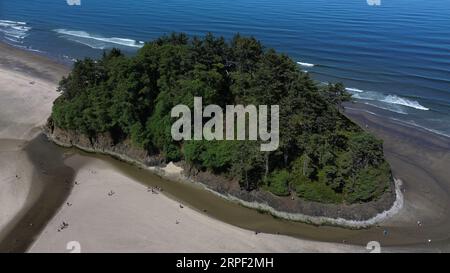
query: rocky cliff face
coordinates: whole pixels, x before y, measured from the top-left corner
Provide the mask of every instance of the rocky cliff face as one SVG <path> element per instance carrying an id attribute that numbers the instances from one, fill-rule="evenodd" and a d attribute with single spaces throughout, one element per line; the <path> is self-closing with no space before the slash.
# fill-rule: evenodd
<path id="1" fill-rule="evenodd" d="M 269 192 L 260 190 L 248 191 L 241 189 L 237 181 L 231 181 L 219 176 L 206 172 L 198 172 L 191 170 L 187 175 L 194 181 L 200 182 L 209 188 L 223 196 L 232 197 L 228 199 L 242 200 L 243 205 L 254 208 L 270 212 L 276 216 L 283 218 L 294 220 L 300 220 L 315 223 L 321 223 L 340 224 L 340 222 L 330 221 L 324 218 L 338 219 L 339 218 L 356 221 L 365 221 L 375 217 L 382 212 L 390 210 L 396 200 L 396 195 L 394 182 L 392 182 L 389 189 L 377 200 L 367 203 L 347 205 L 326 204 L 308 201 L 295 197 L 281 197 L 274 195 Z M 314 219 L 306 216 L 321 217 L 323 219 Z M 297 214 L 302 214 L 307 217 L 303 217 Z M 355 227 L 360 226 L 356 223 Z M 362 227 L 367 225 L 361 224 Z"/>
<path id="2" fill-rule="evenodd" d="M 355 227 L 364 227 L 375 223 L 376 218 L 382 213 L 390 210 L 396 202 L 397 197 L 395 185 L 391 182 L 390 187 L 380 199 L 371 202 L 360 204 L 345 205 L 325 204 L 307 201 L 294 197 L 280 197 L 261 190 L 248 191 L 241 189 L 238 182 L 213 174 L 192 169 L 183 162 L 179 162 L 184 168 L 184 176 L 182 180 L 200 183 L 217 194 L 230 200 L 236 201 L 246 206 L 269 212 L 274 215 L 283 218 L 321 224 L 325 223 Z M 78 132 L 63 130 L 48 124 L 44 131 L 49 138 L 59 145 L 67 147 L 76 147 L 86 151 L 107 154 L 128 162 L 144 166 L 162 167 L 165 165 L 163 156 L 158 155 L 150 155 L 146 150 L 134 147 L 128 139 L 116 144 L 109 133 L 98 135 L 94 138 L 90 138 Z M 160 175 L 164 176 L 164 172 L 158 171 Z"/>
<path id="3" fill-rule="evenodd" d="M 53 126 L 49 123 L 44 130 L 46 135 L 52 140 L 59 145 L 67 147 L 76 147 L 87 151 L 108 154 L 123 160 L 137 163 L 149 166 L 159 166 L 164 163 L 164 159 L 160 156 L 156 155 L 151 155 L 145 150 L 141 148 L 138 148 L 132 145 L 130 140 L 127 139 L 118 143 L 115 142 L 109 133 L 99 134 L 94 138 L 90 138 L 83 134 L 75 131 L 64 130 Z"/>

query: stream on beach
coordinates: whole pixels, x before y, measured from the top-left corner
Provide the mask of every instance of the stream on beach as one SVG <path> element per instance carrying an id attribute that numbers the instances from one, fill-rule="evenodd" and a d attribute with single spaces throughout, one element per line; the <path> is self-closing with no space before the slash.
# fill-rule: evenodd
<path id="1" fill-rule="evenodd" d="M 224 199 L 206 190 L 200 186 L 192 183 L 170 181 L 163 179 L 149 171 L 112 158 L 108 156 L 83 152 L 75 148 L 62 148 L 47 140 L 44 135 L 40 135 L 32 141 L 24 148 L 35 167 L 32 191 L 41 191 L 40 195 L 36 198 L 27 211 L 20 213 L 6 239 L 0 243 L 0 251 L 9 251 L 16 252 L 26 250 L 52 217 L 65 202 L 74 182 L 73 178 L 77 171 L 75 167 L 66 166 L 64 160 L 70 157 L 72 162 L 76 162 L 75 166 L 81 166 L 91 158 L 99 159 L 108 163 L 116 170 L 136 181 L 148 187 L 162 187 L 164 195 L 206 215 L 232 225 L 257 232 L 286 235 L 293 237 L 318 241 L 337 242 L 365 246 L 370 241 L 378 241 L 384 246 L 394 246 L 398 247 L 415 245 L 416 248 L 426 249 L 417 237 L 403 231 L 401 227 L 389 227 L 390 235 L 386 237 L 382 232 L 387 228 L 382 226 L 375 226 L 367 229 L 353 230 L 338 227 L 326 226 L 318 226 L 276 218 L 268 214 L 244 207 L 236 203 Z M 28 223 L 34 223 L 31 228 Z M 41 212 L 45 209 L 45 213 Z"/>
<path id="2" fill-rule="evenodd" d="M 0 233 L 0 253 L 11 252 L 17 253 L 25 252 L 43 230 L 47 224 L 65 202 L 71 191 L 73 179 L 75 174 L 74 170 L 64 164 L 63 155 L 58 147 L 46 141 L 44 136 L 42 134 L 29 142 L 21 141 L 23 150 L 34 167 L 32 171 L 30 190 L 25 201 L 24 206 Z M 12 140 L 8 140 L 0 139 L 0 147 L 10 144 Z"/>

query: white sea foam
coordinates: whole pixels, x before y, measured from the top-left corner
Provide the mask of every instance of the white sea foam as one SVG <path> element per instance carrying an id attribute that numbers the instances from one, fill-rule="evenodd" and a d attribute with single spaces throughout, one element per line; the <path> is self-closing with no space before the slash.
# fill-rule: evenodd
<path id="1" fill-rule="evenodd" d="M 64 59 L 74 63 L 75 61 L 76 63 L 77 59 L 69 56 L 67 55 L 62 55 L 62 56 Z"/>
<path id="2" fill-rule="evenodd" d="M 83 31 L 79 31 L 63 29 L 55 29 L 54 31 L 66 38 L 72 41 L 83 44 L 95 49 L 101 49 L 110 48 L 116 46 L 122 46 L 127 47 L 140 48 L 144 46 L 144 42 L 130 39 L 114 37 L 109 38 L 96 35 Z"/>
<path id="3" fill-rule="evenodd" d="M 302 62 L 299 61 L 296 63 L 302 66 L 309 67 L 314 67 L 315 65 L 310 63 Z"/>
<path id="4" fill-rule="evenodd" d="M 17 21 L 5 20 L 0 20 L 0 26 L 11 25 L 25 25 L 28 23 L 24 22 Z"/>
<path id="5" fill-rule="evenodd" d="M 429 109 L 418 102 L 414 100 L 412 100 L 395 95 L 385 95 L 377 92 L 369 91 L 363 91 L 365 92 L 360 92 L 352 95 L 354 98 L 359 99 L 377 101 L 383 102 L 388 104 L 399 105 L 400 105 L 420 110 L 428 111 Z"/>
<path id="6" fill-rule="evenodd" d="M 400 97 L 396 95 L 387 95 L 382 101 L 384 102 L 401 105 L 414 108 L 416 109 L 428 111 L 430 109 L 429 108 L 422 106 L 419 102 L 415 101 Z"/>
<path id="7" fill-rule="evenodd" d="M 361 93 L 364 92 L 363 90 L 355 88 L 346 88 L 345 87 L 346 91 L 351 92 Z"/>
<path id="8" fill-rule="evenodd" d="M 7 36 L 3 37 L 8 41 L 15 43 L 21 43 L 21 41 L 15 38 Z"/>
<path id="9" fill-rule="evenodd" d="M 15 44 L 21 44 L 23 41 L 28 35 L 28 33 L 31 29 L 31 27 L 27 26 L 26 22 L 13 21 L 9 20 L 0 20 L 0 33 L 3 34 L 3 38 L 14 43 Z"/>

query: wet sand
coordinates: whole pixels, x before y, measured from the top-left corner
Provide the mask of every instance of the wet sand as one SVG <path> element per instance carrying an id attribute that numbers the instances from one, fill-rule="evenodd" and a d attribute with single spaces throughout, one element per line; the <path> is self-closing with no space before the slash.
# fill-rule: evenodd
<path id="1" fill-rule="evenodd" d="M 347 106 L 346 112 L 348 116 L 362 127 L 373 133 L 384 141 L 384 153 L 391 166 L 394 176 L 404 181 L 404 192 L 405 202 L 404 207 L 397 216 L 382 224 L 390 230 L 390 238 L 400 236 L 409 239 L 402 244 L 413 245 L 419 249 L 432 249 L 436 251 L 450 252 L 450 139 L 445 137 L 380 116 L 383 111 L 363 104 L 353 104 Z M 419 220 L 422 226 L 416 225 Z M 432 243 L 427 243 L 430 238 Z"/>
<path id="2" fill-rule="evenodd" d="M 26 198 L 24 203 L 20 210 L 18 210 L 6 226 L 0 231 L 0 252 L 25 252 L 44 229 L 49 221 L 63 205 L 71 192 L 74 173 L 72 169 L 64 165 L 63 155 L 59 149 L 47 149 L 51 143 L 44 143 L 45 139 L 41 134 L 29 142 L 23 143 L 24 148 L 21 153 L 21 160 L 16 162 L 17 166 L 25 168 L 31 174 L 27 177 L 20 172 L 16 183 L 27 183 L 27 178 L 31 183 L 26 191 Z M 3 206 L 2 211 L 8 208 Z"/>
<path id="3" fill-rule="evenodd" d="M 43 56 L 16 48 L 0 42 L 0 67 L 6 68 L 11 71 L 20 73 L 20 74 L 53 84 L 57 84 L 63 75 L 67 75 L 70 70 L 70 68 L 66 66 L 55 62 Z"/>

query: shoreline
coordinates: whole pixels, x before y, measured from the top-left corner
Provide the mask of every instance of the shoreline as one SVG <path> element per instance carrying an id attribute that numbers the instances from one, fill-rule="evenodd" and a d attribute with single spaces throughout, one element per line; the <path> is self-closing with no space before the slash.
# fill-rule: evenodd
<path id="1" fill-rule="evenodd" d="M 45 55 L 30 51 L 7 44 L 0 41 L 0 65 L 14 71 L 29 77 L 38 78 L 49 83 L 58 84 L 62 76 L 67 74 L 71 71 L 71 66 L 66 64 L 57 62 Z"/>
<path id="2" fill-rule="evenodd" d="M 259 202 L 255 201 L 251 202 L 241 199 L 229 193 L 221 193 L 211 188 L 205 183 L 200 180 L 185 175 L 186 169 L 179 167 L 180 171 L 177 173 L 165 171 L 166 167 L 158 166 L 149 166 L 135 158 L 106 149 L 98 149 L 81 145 L 70 140 L 70 142 L 64 142 L 45 128 L 44 133 L 48 139 L 59 146 L 67 148 L 75 148 L 90 153 L 107 155 L 114 158 L 150 171 L 164 179 L 171 181 L 176 181 L 186 183 L 192 183 L 200 186 L 204 189 L 228 201 L 240 204 L 245 207 L 268 213 L 272 216 L 291 221 L 296 221 L 314 225 L 327 225 L 360 229 L 375 225 L 395 215 L 403 207 L 403 196 L 401 191 L 402 181 L 394 178 L 395 200 L 387 211 L 385 210 L 368 219 L 361 220 L 338 218 L 334 218 L 323 216 L 317 216 L 304 214 L 300 212 L 296 213 L 286 212 L 277 210 L 265 202 Z M 169 165 L 174 163 L 170 161 Z M 325 204 L 332 206 L 334 204 Z"/>

